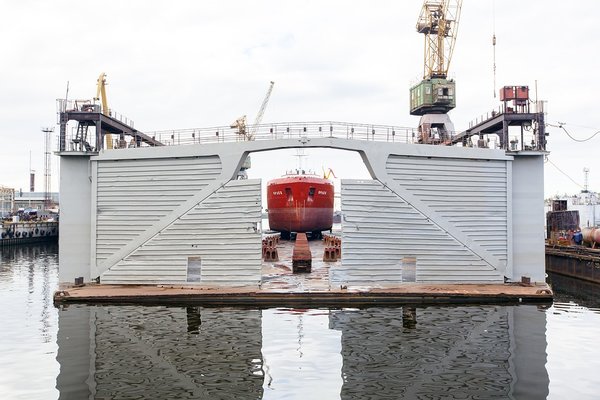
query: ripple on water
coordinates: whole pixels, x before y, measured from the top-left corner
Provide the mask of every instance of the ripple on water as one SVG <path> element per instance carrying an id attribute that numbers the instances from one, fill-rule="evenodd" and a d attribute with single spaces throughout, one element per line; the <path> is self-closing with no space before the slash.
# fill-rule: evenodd
<path id="1" fill-rule="evenodd" d="M 585 307 L 573 297 L 559 297 L 552 307 L 522 306 L 449 306 L 343 309 L 236 308 L 105 306 L 74 305 L 55 309 L 50 299 L 58 281 L 56 248 L 40 248 L 2 251 L 0 261 L 0 300 L 4 307 L 0 335 L 0 390 L 3 399 L 49 399 L 58 397 L 57 385 L 63 398 L 126 399 L 144 398 L 269 399 L 291 398 L 396 399 L 466 399 L 545 398 L 549 390 L 549 398 L 595 398 L 599 381 L 596 374 L 600 358 L 596 344 L 600 328 L 599 303 L 587 298 Z"/>
<path id="2" fill-rule="evenodd" d="M 0 391 L 2 399 L 50 399 L 59 396 L 55 386 L 55 381 L 59 371 L 59 366 L 56 362 L 57 346 L 56 339 L 58 327 L 58 314 L 52 303 L 52 294 L 58 283 L 58 267 L 57 246 L 53 244 L 4 248 L 0 249 L 0 303 L 3 307 L 0 329 Z"/>

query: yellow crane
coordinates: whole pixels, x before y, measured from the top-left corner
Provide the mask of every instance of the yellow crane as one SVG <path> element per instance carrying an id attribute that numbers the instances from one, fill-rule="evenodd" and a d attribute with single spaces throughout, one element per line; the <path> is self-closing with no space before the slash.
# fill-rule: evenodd
<path id="1" fill-rule="evenodd" d="M 426 0 L 423 5 L 416 27 L 417 31 L 425 35 L 424 68 L 424 72 L 423 79 L 438 78 L 446 78 L 455 45 L 462 4 L 462 0 Z"/>
<path id="2" fill-rule="evenodd" d="M 448 70 L 455 46 L 462 5 L 462 0 L 425 0 L 422 7 L 416 26 L 416 31 L 424 35 L 424 63 L 423 80 L 411 88 L 411 115 L 437 114 L 444 114 L 455 107 L 455 81 L 447 79 Z"/>
<path id="3" fill-rule="evenodd" d="M 258 126 L 261 122 L 263 118 L 266 108 L 272 92 L 274 85 L 274 81 L 270 81 L 270 85 L 268 90 L 262 103 L 258 113 L 257 113 L 252 130 L 250 134 L 250 140 L 252 140 L 257 132 Z"/>
<path id="4" fill-rule="evenodd" d="M 230 126 L 232 128 L 237 130 L 238 135 L 246 140 L 254 140 L 255 135 L 257 131 L 258 127 L 262 120 L 275 83 L 271 81 L 267 92 L 264 98 L 260 108 L 256 116 L 254 123 L 250 132 L 248 132 L 247 119 L 246 115 L 244 115 L 235 120 Z"/>
<path id="5" fill-rule="evenodd" d="M 256 116 L 254 123 L 251 127 L 251 131 L 248 131 L 247 120 L 246 115 L 241 116 L 232 123 L 230 127 L 237 130 L 238 138 L 245 140 L 254 140 L 258 127 L 262 120 L 275 83 L 271 81 L 266 95 Z M 251 166 L 251 157 L 247 155 L 247 157 L 238 173 L 238 179 L 247 179 L 247 171 Z"/>
<path id="6" fill-rule="evenodd" d="M 448 143 L 454 131 L 454 127 L 447 113 L 456 106 L 455 81 L 447 78 L 448 70 L 456 42 L 456 38 L 462 5 L 462 0 L 424 0 L 416 26 L 417 32 L 423 34 L 425 39 L 424 45 L 423 80 L 410 88 L 410 114 L 422 116 L 419 122 L 419 143 L 435 144 Z"/>
<path id="7" fill-rule="evenodd" d="M 107 84 L 106 79 L 106 75 L 103 71 L 99 77 L 97 81 L 97 94 L 94 100 L 97 101 L 101 101 L 101 113 L 107 116 L 110 116 L 110 111 L 108 107 L 107 99 L 106 94 L 106 86 Z M 111 134 L 105 134 L 106 142 L 106 149 L 113 149 L 113 143 Z M 100 132 L 97 134 L 101 134 Z"/>
<path id="8" fill-rule="evenodd" d="M 323 173 L 323 178 L 326 179 L 330 179 L 331 175 L 332 176 L 337 179 L 337 177 L 332 169 L 333 168 L 328 168 L 327 172 L 324 167 L 322 167 Z"/>

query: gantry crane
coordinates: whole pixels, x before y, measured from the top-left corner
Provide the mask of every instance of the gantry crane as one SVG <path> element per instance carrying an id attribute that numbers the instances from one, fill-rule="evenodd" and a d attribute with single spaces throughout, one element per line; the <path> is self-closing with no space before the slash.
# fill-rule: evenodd
<path id="1" fill-rule="evenodd" d="M 422 7 L 416 26 L 417 32 L 424 34 L 424 63 L 423 80 L 410 89 L 410 114 L 422 116 L 419 126 L 421 134 L 420 141 L 430 143 L 432 139 L 431 134 L 431 129 L 439 130 L 439 140 L 443 142 L 454 129 L 449 117 L 445 114 L 456 106 L 455 87 L 455 81 L 447 78 L 448 70 L 455 45 L 462 4 L 462 0 L 425 0 Z"/>

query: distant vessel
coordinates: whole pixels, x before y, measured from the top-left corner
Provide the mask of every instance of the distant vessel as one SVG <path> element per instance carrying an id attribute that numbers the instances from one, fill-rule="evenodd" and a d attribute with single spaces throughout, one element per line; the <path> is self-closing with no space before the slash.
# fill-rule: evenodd
<path id="1" fill-rule="evenodd" d="M 273 230 L 281 232 L 282 238 L 287 239 L 292 232 L 306 232 L 318 237 L 322 231 L 331 229 L 333 224 L 334 190 L 334 185 L 330 180 L 314 174 L 307 174 L 302 170 L 298 169 L 293 172 L 289 172 L 281 178 L 273 179 L 267 183 L 267 199 L 269 227 Z"/>
<path id="2" fill-rule="evenodd" d="M 57 240 L 58 236 L 58 229 L 59 225 L 58 221 L 24 221 L 14 220 L 12 221 L 4 221 L 0 222 L 0 246 L 16 245 L 44 241 L 50 241 Z"/>
<path id="3" fill-rule="evenodd" d="M 545 203 L 545 209 L 546 213 L 550 211 L 578 211 L 580 216 L 580 224 L 581 228 L 586 227 L 595 227 L 600 225 L 600 195 L 592 191 L 584 190 L 579 193 L 572 195 L 555 196 L 554 198 L 548 199 Z"/>

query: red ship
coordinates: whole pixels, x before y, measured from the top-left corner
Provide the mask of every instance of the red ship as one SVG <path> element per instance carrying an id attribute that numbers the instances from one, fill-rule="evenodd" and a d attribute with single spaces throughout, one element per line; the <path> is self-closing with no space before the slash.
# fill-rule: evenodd
<path id="1" fill-rule="evenodd" d="M 270 229 L 281 232 L 282 239 L 288 239 L 291 232 L 300 232 L 311 233 L 313 237 L 319 237 L 322 231 L 332 229 L 333 219 L 334 195 L 334 185 L 330 180 L 313 174 L 304 174 L 304 171 L 297 170 L 295 174 L 290 172 L 281 178 L 273 179 L 267 183 L 267 200 L 269 225 Z"/>

